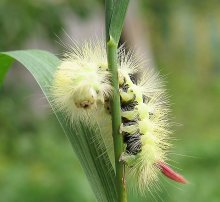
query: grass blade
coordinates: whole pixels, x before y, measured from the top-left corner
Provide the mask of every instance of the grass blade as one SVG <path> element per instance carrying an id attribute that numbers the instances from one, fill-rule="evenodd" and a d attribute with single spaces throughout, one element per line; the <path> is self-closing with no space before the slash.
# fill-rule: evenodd
<path id="1" fill-rule="evenodd" d="M 123 26 L 126 13 L 129 1 L 130 0 L 117 0 L 114 4 L 113 10 L 112 13 L 111 21 L 110 23 L 109 34 L 113 39 L 116 44 L 119 42 Z"/>
<path id="2" fill-rule="evenodd" d="M 109 39 L 109 33 L 110 25 L 112 14 L 114 4 L 114 0 L 105 0 L 105 27 L 106 37 L 106 41 L 110 40 Z"/>
<path id="3" fill-rule="evenodd" d="M 65 116 L 62 113 L 54 111 L 56 116 L 72 145 L 73 149 L 77 155 L 98 201 L 106 202 L 105 201 L 113 202 L 117 200 L 116 193 L 114 178 L 114 172 L 102 140 L 99 129 L 96 127 L 90 127 L 82 122 L 77 123 L 73 126 L 67 123 Z M 22 64 L 33 76 L 41 88 L 43 92 L 48 100 L 53 110 L 54 109 L 50 95 L 50 89 L 51 83 L 53 79 L 53 75 L 56 69 L 60 62 L 58 58 L 49 52 L 37 50 L 29 50 L 25 51 L 15 51 L 0 53 L 0 81 L 1 81 L 14 60 L 16 60 Z"/>

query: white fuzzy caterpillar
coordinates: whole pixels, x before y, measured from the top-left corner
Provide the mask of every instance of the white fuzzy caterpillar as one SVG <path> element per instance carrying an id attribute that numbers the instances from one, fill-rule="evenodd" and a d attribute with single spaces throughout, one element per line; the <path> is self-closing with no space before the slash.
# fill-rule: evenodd
<path id="1" fill-rule="evenodd" d="M 159 80 L 158 75 L 149 70 L 147 70 L 142 62 L 136 58 L 132 52 L 126 53 L 124 48 L 120 48 L 118 52 L 119 68 L 118 72 L 119 78 L 119 89 L 121 100 L 121 112 L 122 124 L 120 129 L 123 136 L 126 148 L 120 159 L 127 165 L 129 175 L 135 177 L 138 186 L 141 191 L 149 187 L 157 181 L 159 172 L 174 180 L 182 183 L 186 182 L 184 178 L 173 171 L 164 163 L 167 159 L 167 151 L 169 147 L 169 123 L 167 116 L 169 110 L 167 106 L 167 101 L 165 93 Z M 112 148 L 111 120 L 109 104 L 112 90 L 108 68 L 105 44 L 105 42 L 91 41 L 84 43 L 81 47 L 74 45 L 66 54 L 54 76 L 54 80 L 52 88 L 52 94 L 55 106 L 59 110 L 63 111 L 71 122 L 80 119 L 89 119 L 99 124 L 107 148 Z M 110 157 L 114 155 L 110 154 Z"/>

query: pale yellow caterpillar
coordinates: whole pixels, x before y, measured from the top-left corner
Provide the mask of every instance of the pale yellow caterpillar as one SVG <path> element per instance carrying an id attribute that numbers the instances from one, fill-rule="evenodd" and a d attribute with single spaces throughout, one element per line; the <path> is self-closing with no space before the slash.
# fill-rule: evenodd
<path id="1" fill-rule="evenodd" d="M 125 146 L 125 150 L 122 154 L 120 160 L 124 162 L 127 168 L 128 175 L 135 177 L 138 188 L 142 191 L 150 188 L 158 179 L 158 173 L 161 172 L 169 178 L 182 183 L 186 182 L 184 178 L 170 169 L 165 163 L 167 159 L 167 152 L 170 146 L 169 139 L 170 133 L 167 115 L 169 111 L 166 96 L 158 75 L 146 68 L 142 60 L 136 58 L 132 52 L 127 53 L 123 47 L 118 50 L 118 67 L 119 91 L 121 99 L 121 117 L 122 123 L 120 130 L 124 140 Z M 112 99 L 111 94 L 112 90 L 108 68 L 105 45 L 104 41 L 91 41 L 83 43 L 81 47 L 74 45 L 66 54 L 55 74 L 53 84 L 51 90 L 55 106 L 59 110 L 65 113 L 70 122 L 81 119 L 85 120 L 88 119 L 97 123 L 101 129 L 107 149 L 112 147 L 111 122 L 109 100 Z M 114 155 L 110 152 L 110 158 Z"/>

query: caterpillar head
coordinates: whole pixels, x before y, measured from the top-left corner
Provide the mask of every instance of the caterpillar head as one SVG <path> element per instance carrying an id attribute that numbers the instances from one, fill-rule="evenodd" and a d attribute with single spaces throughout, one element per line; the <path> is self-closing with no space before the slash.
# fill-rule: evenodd
<path id="1" fill-rule="evenodd" d="M 97 97 L 97 91 L 96 91 L 92 88 L 89 86 L 83 86 L 83 88 L 82 86 L 80 90 L 73 95 L 74 105 L 75 103 L 76 107 L 85 109 L 89 109 L 96 106 L 97 99 L 98 95 Z M 81 92 L 80 93 L 80 94 L 77 93 Z"/>
<path id="2" fill-rule="evenodd" d="M 105 52 L 105 46 L 95 41 L 93 42 L 86 42 L 81 46 L 75 46 L 71 47 L 69 51 L 65 53 L 64 58 L 61 63 L 58 67 L 54 75 L 51 91 L 55 107 L 60 111 L 63 111 L 69 118 L 73 117 L 77 117 L 81 115 L 90 114 L 92 115 L 97 106 L 102 106 L 105 102 L 105 98 L 110 96 L 111 94 L 110 74 L 108 70 L 107 60 Z"/>

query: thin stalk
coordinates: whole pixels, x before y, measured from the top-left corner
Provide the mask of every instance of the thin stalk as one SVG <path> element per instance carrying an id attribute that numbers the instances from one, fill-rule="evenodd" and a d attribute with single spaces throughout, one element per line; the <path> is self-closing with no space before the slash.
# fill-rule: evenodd
<path id="1" fill-rule="evenodd" d="M 114 145 L 115 163 L 115 173 L 116 171 L 115 180 L 118 198 L 118 202 L 127 202 L 127 195 L 125 182 L 124 175 L 124 164 L 119 161 L 120 157 L 124 150 L 123 146 L 123 138 L 120 132 L 121 118 L 120 97 L 119 92 L 118 73 L 117 48 L 121 33 L 129 0 L 105 0 L 105 17 L 107 52 L 108 66 L 111 73 L 111 77 L 113 90 L 113 96 L 111 101 L 112 123 L 112 133 Z"/>
<path id="2" fill-rule="evenodd" d="M 119 162 L 120 157 L 123 151 L 123 140 L 122 135 L 119 130 L 120 129 L 121 121 L 121 113 L 120 102 L 119 89 L 118 76 L 117 63 L 118 65 L 117 58 L 117 45 L 111 36 L 110 35 L 110 39 L 107 43 L 107 54 L 109 70 L 110 70 L 112 76 L 113 96 L 111 102 L 112 124 L 112 132 L 114 145 L 115 161 L 115 168 L 116 174 L 115 178 L 117 191 L 118 195 L 118 202 L 127 202 L 127 195 L 124 177 L 124 166 L 122 162 Z"/>

